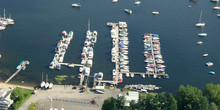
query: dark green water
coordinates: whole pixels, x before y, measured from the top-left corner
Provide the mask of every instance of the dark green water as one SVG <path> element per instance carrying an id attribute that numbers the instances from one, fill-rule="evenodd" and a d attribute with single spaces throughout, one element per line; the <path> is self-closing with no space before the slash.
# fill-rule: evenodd
<path id="1" fill-rule="evenodd" d="M 130 71 L 144 72 L 144 62 L 142 36 L 145 33 L 156 33 L 160 35 L 160 39 L 163 57 L 166 63 L 166 72 L 171 77 L 168 79 L 141 78 L 141 76 L 136 76 L 133 78 L 126 78 L 125 75 L 123 84 L 136 84 L 140 83 L 147 84 L 155 84 L 162 87 L 162 91 L 174 92 L 181 84 L 188 84 L 202 88 L 209 82 L 219 83 L 220 74 L 220 53 L 219 49 L 220 45 L 220 19 L 215 15 L 220 12 L 211 8 L 216 5 L 208 0 L 204 1 L 200 0 L 196 3 L 186 0 L 182 1 L 176 0 L 142 0 L 139 6 L 134 6 L 134 0 L 119 0 L 119 2 L 114 4 L 109 0 L 45 0 L 37 0 L 32 1 L 26 0 L 0 0 L 0 7 L 1 15 L 3 15 L 3 9 L 6 8 L 6 14 L 10 13 L 15 21 L 15 25 L 7 26 L 6 30 L 0 32 L 0 52 L 3 56 L 0 60 L 0 79 L 4 80 L 16 71 L 16 67 L 21 60 L 29 60 L 30 64 L 25 71 L 20 72 L 11 82 L 20 82 L 24 80 L 26 84 L 39 84 L 41 81 L 41 72 L 49 74 L 49 81 L 54 81 L 54 76 L 65 74 L 69 76 L 74 75 L 78 76 L 78 68 L 70 69 L 62 66 L 61 71 L 49 70 L 48 66 L 54 55 L 54 49 L 62 31 L 65 30 L 74 30 L 74 37 L 65 55 L 64 62 L 80 63 L 80 56 L 87 29 L 87 22 L 89 18 L 91 22 L 91 30 L 98 30 L 98 39 L 94 49 L 94 56 L 91 74 L 102 71 L 104 74 L 104 79 L 112 79 L 111 72 L 114 66 L 110 59 L 111 59 L 110 51 L 112 47 L 110 35 L 110 28 L 105 25 L 110 21 L 114 22 L 121 21 L 127 21 L 128 27 L 130 46 L 129 44 Z M 198 37 L 197 33 L 201 32 L 201 28 L 196 28 L 195 25 L 198 21 L 201 8 L 203 11 L 203 19 L 206 23 L 204 31 L 208 33 L 208 37 L 202 38 Z M 78 78 L 73 79 L 68 78 L 64 84 L 78 84 Z M 82 6 L 81 8 L 72 8 L 71 3 L 80 2 Z M 124 8 L 131 8 L 134 14 L 130 15 L 124 12 Z M 212 61 L 215 65 L 211 67 L 206 67 L 205 64 L 208 61 Z M 153 16 L 151 12 L 157 9 L 161 14 L 157 16 Z M 215 71 L 217 75 L 211 76 L 208 74 L 209 70 Z M 204 43 L 199 46 L 195 43 L 200 40 Z M 206 53 L 210 54 L 206 59 L 201 56 Z M 188 8 L 189 4 L 193 8 Z M 119 86 L 123 86 L 121 83 Z"/>

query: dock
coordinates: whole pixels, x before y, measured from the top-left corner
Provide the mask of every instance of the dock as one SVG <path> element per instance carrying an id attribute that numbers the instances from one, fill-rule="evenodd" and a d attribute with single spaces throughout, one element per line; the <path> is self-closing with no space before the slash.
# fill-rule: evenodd
<path id="1" fill-rule="evenodd" d="M 6 84 L 15 76 L 22 70 L 25 70 L 27 64 L 28 65 L 29 65 L 29 61 L 21 61 L 21 62 L 17 67 L 17 71 L 16 72 L 12 74 L 13 75 L 9 77 L 4 83 Z"/>
<path id="2" fill-rule="evenodd" d="M 80 81 L 79 85 L 82 86 L 83 84 L 83 82 L 85 82 L 84 84 L 87 88 L 87 83 L 90 76 L 90 71 L 92 67 L 93 63 L 94 49 L 93 49 L 95 44 L 97 40 L 97 33 L 98 35 L 97 31 L 93 30 L 95 31 L 90 31 L 90 21 L 88 21 L 88 29 L 86 33 L 86 36 L 83 49 L 82 50 L 81 57 L 82 61 L 81 59 L 81 65 L 77 65 L 80 66 L 79 71 L 80 72 L 78 76 L 79 79 L 80 77 Z"/>

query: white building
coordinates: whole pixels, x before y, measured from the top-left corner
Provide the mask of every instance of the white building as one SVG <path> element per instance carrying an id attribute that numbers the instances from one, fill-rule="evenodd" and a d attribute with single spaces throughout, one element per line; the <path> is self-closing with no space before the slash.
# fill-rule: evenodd
<path id="1" fill-rule="evenodd" d="M 130 91 L 125 94 L 119 94 L 119 97 L 122 96 L 126 97 L 125 98 L 125 106 L 130 106 L 130 102 L 133 100 L 137 103 L 139 99 L 139 93 L 137 92 L 132 92 Z"/>
<path id="2" fill-rule="evenodd" d="M 10 99 L 11 93 L 11 91 L 6 91 L 5 89 L 1 88 L 0 89 L 0 108 L 7 108 L 11 106 L 12 103 L 13 105 L 13 100 Z"/>

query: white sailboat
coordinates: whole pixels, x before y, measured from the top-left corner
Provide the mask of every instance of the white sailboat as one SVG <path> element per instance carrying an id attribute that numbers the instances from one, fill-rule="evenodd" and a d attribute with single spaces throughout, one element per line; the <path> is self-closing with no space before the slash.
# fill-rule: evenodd
<path id="1" fill-rule="evenodd" d="M 199 35 L 198 36 L 204 37 L 207 36 L 207 33 L 204 33 L 203 30 L 204 27 L 202 27 L 202 32 L 197 34 Z"/>
<path id="2" fill-rule="evenodd" d="M 201 22 L 202 13 L 202 9 L 201 11 L 199 21 L 200 22 L 196 24 L 196 27 L 204 27 L 205 26 L 205 22 Z"/>
<path id="3" fill-rule="evenodd" d="M 45 82 L 43 80 L 43 71 L 42 74 L 42 81 L 40 85 L 41 89 L 42 88 L 45 86 Z"/>
<path id="4" fill-rule="evenodd" d="M 215 10 L 219 10 L 220 8 L 220 6 L 218 4 L 219 1 L 217 1 L 216 4 L 216 6 L 212 8 Z"/>
<path id="5" fill-rule="evenodd" d="M 135 5 L 139 5 L 141 2 L 139 1 L 135 1 Z"/>

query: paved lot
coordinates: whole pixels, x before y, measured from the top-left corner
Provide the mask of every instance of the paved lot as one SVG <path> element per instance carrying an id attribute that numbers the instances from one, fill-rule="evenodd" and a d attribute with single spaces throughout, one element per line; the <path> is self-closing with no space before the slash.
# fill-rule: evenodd
<path id="1" fill-rule="evenodd" d="M 115 90 L 107 89 L 104 94 L 97 94 L 92 92 L 88 89 L 87 91 L 83 93 L 79 93 L 79 90 L 73 89 L 72 90 L 72 86 L 60 86 L 56 85 L 50 90 L 37 90 L 38 92 L 34 95 L 32 95 L 30 99 L 25 102 L 19 109 L 20 110 L 26 110 L 28 106 L 32 103 L 38 103 L 37 110 L 49 110 L 50 107 L 57 108 L 60 110 L 61 106 L 62 107 L 66 110 L 100 110 L 104 100 L 112 96 L 115 97 L 120 93 L 120 90 Z M 97 103 L 98 104 L 91 104 L 91 101 L 94 99 Z M 52 104 L 51 102 L 52 99 Z"/>

